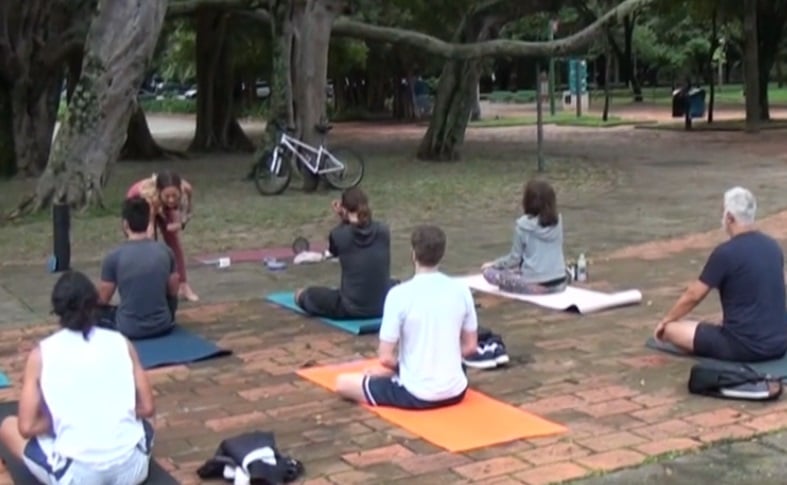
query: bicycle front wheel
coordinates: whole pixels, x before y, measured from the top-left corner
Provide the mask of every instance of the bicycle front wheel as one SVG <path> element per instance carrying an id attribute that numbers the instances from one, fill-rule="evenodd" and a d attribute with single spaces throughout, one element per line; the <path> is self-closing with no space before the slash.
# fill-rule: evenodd
<path id="1" fill-rule="evenodd" d="M 361 155 L 349 148 L 345 147 L 339 147 L 331 150 L 330 151 L 334 158 L 342 163 L 344 167 L 341 171 L 333 171 L 324 174 L 326 181 L 336 189 L 343 190 L 357 186 L 363 179 L 365 172 L 365 163 Z"/>
<path id="2" fill-rule="evenodd" d="M 273 167 L 273 152 L 269 152 L 264 154 L 262 158 L 257 164 L 255 168 L 254 177 L 255 186 L 261 195 L 279 195 L 289 186 L 292 175 L 290 163 L 286 157 L 279 157 L 278 162 L 278 167 Z"/>

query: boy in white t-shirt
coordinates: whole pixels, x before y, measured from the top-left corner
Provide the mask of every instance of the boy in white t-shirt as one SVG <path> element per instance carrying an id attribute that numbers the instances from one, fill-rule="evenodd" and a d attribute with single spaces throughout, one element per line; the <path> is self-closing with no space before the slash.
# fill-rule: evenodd
<path id="1" fill-rule="evenodd" d="M 378 350 L 380 369 L 371 370 L 364 374 L 342 374 L 337 379 L 336 392 L 348 399 L 376 406 L 387 406 L 408 409 L 429 409 L 456 404 L 464 398 L 468 382 L 462 366 L 464 357 L 477 353 L 477 318 L 472 294 L 466 285 L 441 273 L 437 267 L 445 253 L 446 239 L 444 232 L 436 226 L 420 226 L 413 231 L 411 239 L 415 275 L 412 279 L 392 288 L 386 297 L 379 337 L 380 341 Z"/>

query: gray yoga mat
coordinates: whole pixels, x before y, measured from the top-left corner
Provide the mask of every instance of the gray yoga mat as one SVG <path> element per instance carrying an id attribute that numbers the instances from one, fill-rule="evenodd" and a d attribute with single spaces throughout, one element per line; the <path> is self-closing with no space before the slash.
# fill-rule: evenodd
<path id="1" fill-rule="evenodd" d="M 744 364 L 762 374 L 766 374 L 775 377 L 780 377 L 783 381 L 787 381 L 787 354 L 779 359 L 768 361 L 749 363 Z M 719 364 L 735 365 L 739 363 L 694 356 L 689 354 L 669 343 L 659 341 L 652 337 L 649 337 L 645 345 L 651 349 L 682 357 L 688 357 L 699 361 L 721 363 Z"/>
<path id="2" fill-rule="evenodd" d="M 24 485 L 33 485 L 39 483 L 29 472 L 23 463 L 10 455 L 9 451 L 0 445 L 0 457 L 5 465 L 15 484 Z M 178 485 L 178 482 L 153 459 L 151 459 L 148 479 L 143 483 L 146 485 Z M 17 413 L 18 402 L 5 402 L 0 404 L 0 421 L 6 417 Z"/>

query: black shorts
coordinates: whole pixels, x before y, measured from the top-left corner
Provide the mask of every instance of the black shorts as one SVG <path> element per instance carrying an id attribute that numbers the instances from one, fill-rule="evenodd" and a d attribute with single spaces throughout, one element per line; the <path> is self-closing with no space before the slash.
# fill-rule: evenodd
<path id="1" fill-rule="evenodd" d="M 466 390 L 464 390 L 458 395 L 452 398 L 436 401 L 426 401 L 418 398 L 411 394 L 399 381 L 397 376 L 365 376 L 362 383 L 364 396 L 368 404 L 372 406 L 378 406 L 393 407 L 402 409 L 421 410 L 440 408 L 457 404 L 463 400 Z"/>
<path id="2" fill-rule="evenodd" d="M 346 319 L 356 317 L 347 307 L 343 302 L 341 295 L 339 290 L 325 287 L 308 287 L 302 291 L 296 303 L 308 314 L 320 317 L 335 319 Z"/>
<path id="3" fill-rule="evenodd" d="M 734 337 L 720 325 L 707 322 L 700 322 L 697 326 L 693 341 L 694 353 L 697 356 L 732 362 L 754 362 L 770 360 L 782 357 L 784 353 L 780 355 L 763 355 L 752 351 L 744 346 Z"/>

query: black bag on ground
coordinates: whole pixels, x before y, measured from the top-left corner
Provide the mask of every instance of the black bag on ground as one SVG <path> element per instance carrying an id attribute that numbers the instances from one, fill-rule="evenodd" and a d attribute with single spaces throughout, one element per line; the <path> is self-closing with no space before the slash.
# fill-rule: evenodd
<path id="1" fill-rule="evenodd" d="M 712 397 L 741 400 L 766 401 L 778 399 L 781 395 L 783 390 L 781 379 L 761 374 L 745 365 L 725 365 L 709 362 L 704 362 L 692 366 L 688 383 L 688 389 L 690 393 Z"/>
<path id="2" fill-rule="evenodd" d="M 303 475 L 305 470 L 301 462 L 280 453 L 276 447 L 274 435 L 270 432 L 256 431 L 228 438 L 222 441 L 213 457 L 209 459 L 197 470 L 197 474 L 203 479 L 223 479 L 231 482 L 236 473 L 243 473 L 247 475 L 250 484 L 257 485 L 278 485 L 293 482 Z M 228 476 L 228 471 L 233 471 Z"/>

